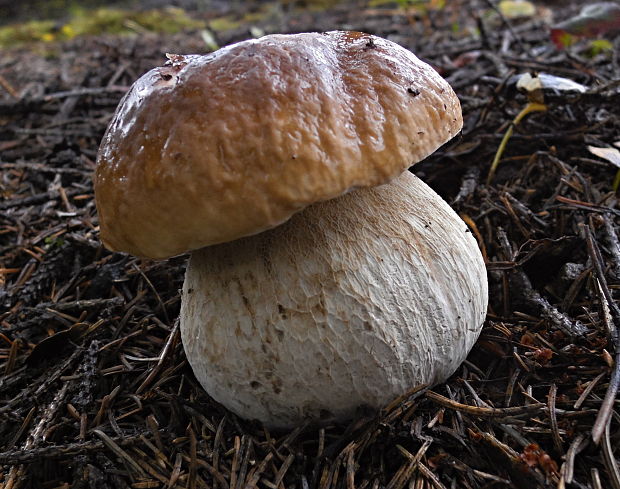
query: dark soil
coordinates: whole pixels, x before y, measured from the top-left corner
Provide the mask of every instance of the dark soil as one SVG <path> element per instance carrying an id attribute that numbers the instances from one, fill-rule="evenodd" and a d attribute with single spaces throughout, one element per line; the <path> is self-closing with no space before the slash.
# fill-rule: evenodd
<path id="1" fill-rule="evenodd" d="M 321 11 L 280 6 L 252 25 L 267 33 L 354 28 L 386 37 L 407 47 L 432 64 L 449 80 L 461 98 L 465 119 L 462 135 L 413 169 L 455 207 L 478 239 L 488 266 L 491 302 L 484 330 L 469 358 L 446 384 L 409 393 L 377 413 L 361 413 L 349 426 L 301 427 L 287 433 L 271 433 L 255 423 L 239 419 L 211 400 L 197 383 L 185 359 L 176 324 L 186 256 L 156 263 L 105 250 L 99 241 L 91 178 L 99 142 L 120 97 L 141 73 L 164 62 L 164 54 L 206 51 L 198 31 L 171 36 L 102 37 L 76 40 L 60 45 L 35 45 L 3 51 L 0 63 L 0 463 L 3 488 L 162 488 L 359 489 L 533 487 L 620 488 L 617 447 L 620 442 L 618 391 L 620 264 L 618 195 L 611 190 L 617 168 L 589 152 L 587 146 L 610 147 L 620 139 L 620 41 L 615 39 L 615 48 L 592 56 L 587 39 L 561 52 L 550 42 L 546 15 L 507 22 L 492 11 L 491 2 L 455 2 L 423 16 L 391 6 L 379 8 L 345 2 Z M 546 111 L 531 113 L 515 128 L 491 183 L 486 183 L 490 165 L 512 120 L 528 104 L 528 96 L 515 88 L 515 74 L 541 71 L 571 79 L 588 87 L 587 93 L 545 93 Z M 217 34 L 220 46 L 249 37 L 249 24 Z M 547 2 L 551 11 L 563 2 Z"/>

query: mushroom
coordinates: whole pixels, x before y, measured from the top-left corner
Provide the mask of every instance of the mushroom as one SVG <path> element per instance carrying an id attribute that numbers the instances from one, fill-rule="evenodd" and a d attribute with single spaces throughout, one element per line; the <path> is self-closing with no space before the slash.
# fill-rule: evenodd
<path id="1" fill-rule="evenodd" d="M 258 419 L 271 428 L 289 427 L 305 419 L 326 422 L 348 419 L 361 405 L 377 409 L 419 384 L 443 383 L 463 361 L 479 335 L 487 307 L 487 272 L 476 242 L 464 223 L 441 198 L 406 168 L 430 154 L 462 129 L 460 102 L 449 85 L 428 65 L 397 44 L 362 32 L 335 32 L 269 36 L 228 46 L 208 55 L 171 56 L 167 65 L 147 72 L 133 86 L 121 102 L 107 130 L 98 155 L 95 188 L 102 241 L 108 248 L 154 259 L 192 251 L 182 292 L 181 333 L 186 355 L 199 382 L 212 397 L 243 418 Z"/>

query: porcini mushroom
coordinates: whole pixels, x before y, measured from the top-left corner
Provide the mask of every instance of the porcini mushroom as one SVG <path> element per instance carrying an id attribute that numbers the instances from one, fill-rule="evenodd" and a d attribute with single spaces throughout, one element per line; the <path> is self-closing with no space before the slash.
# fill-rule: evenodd
<path id="1" fill-rule="evenodd" d="M 335 32 L 268 36 L 235 44 L 205 56 L 172 56 L 167 66 L 151 70 L 136 82 L 118 107 L 100 147 L 95 185 L 102 240 L 109 248 L 158 259 L 192 250 L 182 294 L 181 333 L 187 357 L 200 384 L 215 399 L 242 417 L 258 419 L 271 427 L 288 427 L 306 418 L 327 421 L 349 418 L 362 405 L 378 408 L 418 384 L 437 384 L 451 375 L 466 356 L 478 336 L 486 312 L 487 296 L 486 270 L 476 242 L 461 219 L 435 192 L 406 170 L 458 133 L 462 124 L 460 104 L 452 89 L 432 68 L 395 43 L 361 32 Z"/>

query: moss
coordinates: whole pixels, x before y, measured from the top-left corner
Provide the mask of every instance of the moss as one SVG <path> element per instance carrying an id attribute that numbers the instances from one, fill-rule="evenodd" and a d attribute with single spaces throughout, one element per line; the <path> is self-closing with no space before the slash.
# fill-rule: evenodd
<path id="1" fill-rule="evenodd" d="M 57 26 L 54 21 L 31 21 L 24 23 L 0 28 L 0 46 L 7 46 L 12 44 L 16 44 L 33 41 L 46 41 L 53 40 Z"/>
<path id="2" fill-rule="evenodd" d="M 603 53 L 612 53 L 614 48 L 613 43 L 606 39 L 596 39 L 589 42 L 588 56 L 593 57 Z"/>
<path id="3" fill-rule="evenodd" d="M 235 29 L 240 26 L 240 22 L 235 20 L 232 16 L 225 16 L 219 17 L 214 19 L 209 22 L 210 29 L 216 32 L 225 31 Z"/>
<path id="4" fill-rule="evenodd" d="M 444 8 L 446 4 L 445 0 L 369 0 L 369 7 L 383 7 L 394 6 L 400 8 L 409 10 L 410 9 L 424 13 L 430 10 L 440 10 Z"/>
<path id="5" fill-rule="evenodd" d="M 156 9 L 144 11 L 133 11 L 111 8 L 103 8 L 91 10 L 76 7 L 71 10 L 71 19 L 63 24 L 58 24 L 53 21 L 32 21 L 0 28 L 0 46 L 4 47 L 29 42 L 39 41 L 48 42 L 71 39 L 78 36 L 108 34 L 125 34 L 141 32 L 175 33 L 185 29 L 196 29 L 203 28 L 205 23 L 191 18 L 184 10 L 177 8 Z"/>

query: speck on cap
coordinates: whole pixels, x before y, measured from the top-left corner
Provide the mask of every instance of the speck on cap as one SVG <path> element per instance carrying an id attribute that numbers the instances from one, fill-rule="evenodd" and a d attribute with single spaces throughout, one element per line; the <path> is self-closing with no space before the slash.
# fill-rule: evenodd
<path id="1" fill-rule="evenodd" d="M 463 127 L 459 101 L 450 86 L 429 66 L 406 49 L 390 41 L 363 33 L 339 31 L 288 35 L 271 35 L 234 44 L 209 55 L 171 56 L 168 65 L 151 70 L 135 82 L 118 107 L 101 144 L 95 178 L 95 190 L 102 240 L 109 248 L 151 258 L 163 258 L 256 233 L 277 226 L 308 205 L 338 196 L 352 189 L 386 183 L 455 135 Z"/>

